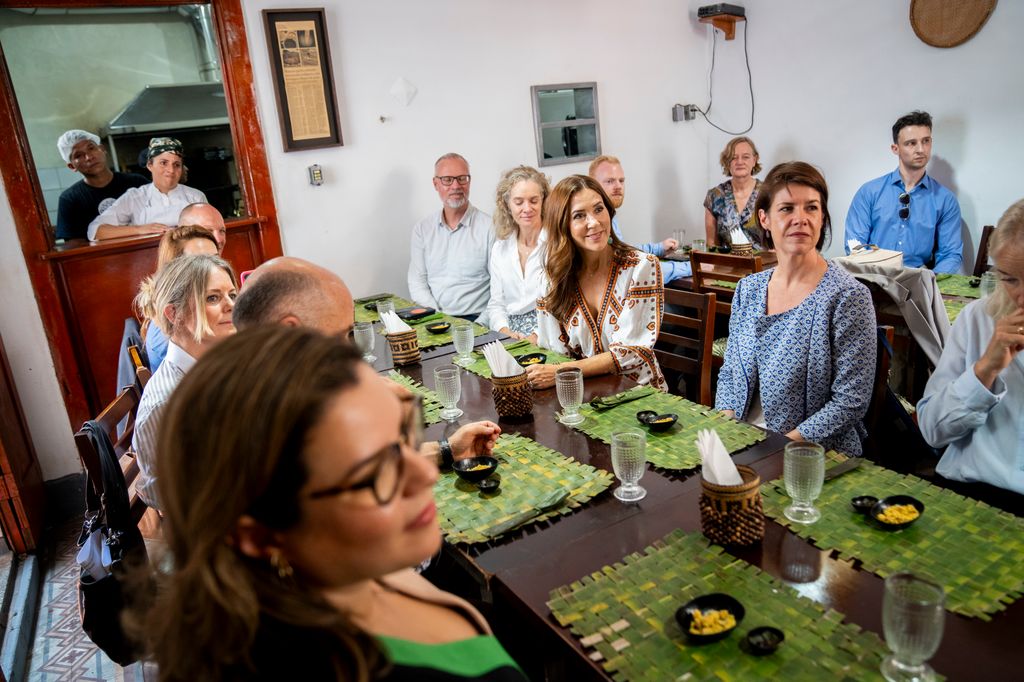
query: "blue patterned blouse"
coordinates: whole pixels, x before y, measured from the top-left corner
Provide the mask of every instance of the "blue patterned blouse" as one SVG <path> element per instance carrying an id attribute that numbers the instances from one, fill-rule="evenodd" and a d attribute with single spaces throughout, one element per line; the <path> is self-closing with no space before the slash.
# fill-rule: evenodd
<path id="1" fill-rule="evenodd" d="M 758 390 L 768 429 L 785 434 L 796 428 L 804 438 L 850 455 L 862 454 L 861 440 L 866 434 L 862 422 L 871 397 L 876 360 L 876 321 L 869 290 L 839 266 L 831 262 L 817 288 L 800 305 L 777 315 L 766 315 L 767 286 L 775 269 L 749 275 L 740 281 L 734 296 L 725 361 L 718 378 L 716 409 L 733 410 L 740 420 L 747 416 L 754 390 Z"/>
<path id="2" fill-rule="evenodd" d="M 739 226 L 756 249 L 766 249 L 764 229 L 757 223 L 755 206 L 762 183 L 759 179 L 755 179 L 755 186 L 741 212 L 737 210 L 736 201 L 731 179 L 727 180 L 708 191 L 703 206 L 715 217 L 718 244 L 731 246 L 731 231 Z"/>

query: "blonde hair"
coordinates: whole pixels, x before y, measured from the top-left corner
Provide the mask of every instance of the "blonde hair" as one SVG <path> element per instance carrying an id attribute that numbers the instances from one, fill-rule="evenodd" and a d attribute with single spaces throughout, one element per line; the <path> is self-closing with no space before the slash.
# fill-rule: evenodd
<path id="1" fill-rule="evenodd" d="M 617 157 L 610 155 L 600 155 L 591 162 L 588 168 L 588 175 L 593 177 L 597 169 L 601 164 L 606 163 L 613 164 L 621 166 L 621 162 Z"/>
<path id="2" fill-rule="evenodd" d="M 730 168 L 732 158 L 735 152 L 735 148 L 741 143 L 746 143 L 750 146 L 756 161 L 754 166 L 751 170 L 751 175 L 755 175 L 761 171 L 762 167 L 759 160 L 759 153 L 751 138 L 744 136 L 732 138 L 727 144 L 720 156 L 720 163 L 722 167 L 724 175 L 731 177 Z"/>
<path id="3" fill-rule="evenodd" d="M 183 256 L 173 260 L 158 271 L 155 276 L 144 281 L 134 301 L 135 308 L 143 316 L 156 323 L 169 339 L 181 328 L 190 315 L 196 321 L 192 340 L 199 342 L 213 333 L 204 314 L 206 291 L 209 279 L 218 268 L 227 273 L 234 285 L 236 281 L 230 265 L 218 256 L 206 255 Z M 170 305 L 175 309 L 174 321 L 169 320 L 162 312 Z"/>
<path id="4" fill-rule="evenodd" d="M 1024 250 L 1024 199 L 1016 202 L 1006 210 L 998 222 L 996 228 L 990 235 L 988 245 L 989 252 L 993 258 L 998 258 L 1001 253 L 1010 246 Z M 1004 286 L 997 286 L 995 292 L 989 296 L 986 306 L 986 312 L 997 321 L 1017 310 L 1017 304 L 1006 291 Z"/>
<path id="5" fill-rule="evenodd" d="M 202 226 L 186 224 L 167 230 L 161 238 L 158 249 L 158 270 L 171 261 L 183 255 L 185 246 L 191 239 L 207 239 L 216 247 L 218 246 L 216 239 L 211 231 Z"/>
<path id="6" fill-rule="evenodd" d="M 506 171 L 497 185 L 495 199 L 495 210 L 493 220 L 497 239 L 504 239 L 509 236 L 518 233 L 518 226 L 509 208 L 510 194 L 512 189 L 520 182 L 532 181 L 540 187 L 542 195 L 541 218 L 543 222 L 544 210 L 544 205 L 550 192 L 550 186 L 547 177 L 532 167 L 521 165 Z"/>

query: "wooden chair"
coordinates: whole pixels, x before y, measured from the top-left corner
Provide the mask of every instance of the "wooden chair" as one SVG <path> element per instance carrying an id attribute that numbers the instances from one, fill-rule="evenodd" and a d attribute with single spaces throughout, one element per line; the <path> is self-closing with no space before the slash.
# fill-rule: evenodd
<path id="1" fill-rule="evenodd" d="M 731 301 L 735 290 L 714 284 L 715 281 L 735 283 L 747 275 L 762 271 L 762 259 L 760 255 L 748 256 L 740 256 L 699 251 L 692 251 L 690 256 L 691 260 L 693 283 L 693 290 L 698 293 L 713 293 L 716 297 L 716 311 L 727 317 L 731 312 Z"/>
<path id="2" fill-rule="evenodd" d="M 150 370 L 143 362 L 138 347 L 131 345 L 128 349 L 129 354 L 136 373 L 137 386 L 140 396 L 152 374 Z"/>
<path id="3" fill-rule="evenodd" d="M 872 434 L 876 431 L 880 417 L 884 410 L 890 370 L 892 359 L 892 352 L 894 337 L 894 327 L 887 325 L 878 326 L 877 356 L 872 393 L 868 409 L 864 421 L 870 440 Z"/>
<path id="4" fill-rule="evenodd" d="M 124 388 L 114 401 L 105 408 L 96 419 L 107 434 L 120 463 L 129 492 L 129 498 L 133 520 L 138 524 L 147 508 L 145 502 L 139 497 L 136 485 L 139 469 L 135 456 L 130 450 L 132 439 L 134 433 L 136 412 L 140 399 L 139 391 L 134 384 Z M 79 455 L 88 476 L 88 482 L 102 499 L 104 488 L 99 456 L 86 432 L 80 429 L 74 436 Z M 125 420 L 124 429 L 118 435 L 118 424 Z"/>
<path id="5" fill-rule="evenodd" d="M 988 225 L 983 227 L 978 249 L 977 257 L 975 263 L 973 275 L 979 278 L 984 272 L 988 270 L 988 246 L 989 238 L 996 227 Z"/>
<path id="6" fill-rule="evenodd" d="M 664 314 L 661 330 L 655 346 L 655 355 L 661 367 L 675 372 L 692 380 L 687 386 L 701 404 L 713 406 L 713 397 L 711 388 L 712 342 L 716 302 L 715 294 L 701 294 L 666 288 L 665 293 L 666 304 L 673 306 L 671 311 L 667 308 Z"/>

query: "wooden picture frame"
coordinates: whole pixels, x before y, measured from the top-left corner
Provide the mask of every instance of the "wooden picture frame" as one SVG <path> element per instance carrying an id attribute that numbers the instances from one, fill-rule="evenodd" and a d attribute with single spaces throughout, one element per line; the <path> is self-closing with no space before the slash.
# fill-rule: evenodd
<path id="1" fill-rule="evenodd" d="M 284 148 L 286 152 L 314 149 L 343 145 L 333 75 L 324 8 L 307 9 L 262 10 Z"/>

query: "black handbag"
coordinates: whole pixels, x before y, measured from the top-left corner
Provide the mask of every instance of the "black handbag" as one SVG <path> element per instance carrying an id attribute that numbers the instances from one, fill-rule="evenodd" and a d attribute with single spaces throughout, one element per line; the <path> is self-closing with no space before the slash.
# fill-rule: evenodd
<path id="1" fill-rule="evenodd" d="M 99 540 L 109 549 L 110 565 L 104 576 L 97 579 L 82 569 L 79 581 L 79 604 L 82 627 L 94 644 L 116 663 L 126 666 L 138 660 L 142 653 L 141 643 L 126 633 L 122 623 L 122 615 L 126 607 L 142 606 L 152 598 L 153 588 L 147 552 L 140 531 L 131 518 L 128 490 L 117 458 L 102 427 L 94 422 L 87 422 L 83 427 L 94 441 L 101 465 L 103 486 L 102 499 L 97 495 L 90 482 L 86 483 L 86 514 L 78 546 L 97 541 L 89 538 L 99 533 Z"/>

